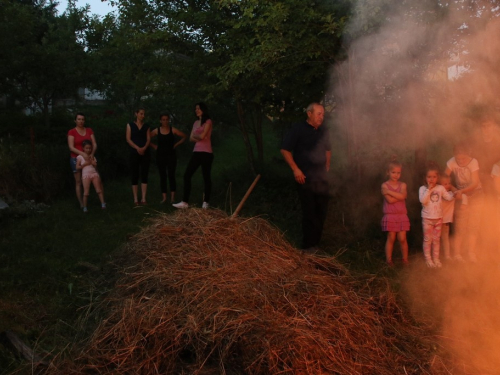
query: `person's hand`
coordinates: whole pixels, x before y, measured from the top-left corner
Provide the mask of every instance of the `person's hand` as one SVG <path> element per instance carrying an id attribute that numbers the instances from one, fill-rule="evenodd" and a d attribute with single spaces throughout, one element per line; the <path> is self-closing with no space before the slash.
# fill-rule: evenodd
<path id="1" fill-rule="evenodd" d="M 429 183 L 428 186 L 428 190 L 432 190 L 436 187 L 436 183 Z"/>
<path id="2" fill-rule="evenodd" d="M 297 168 L 298 169 L 294 170 L 294 177 L 297 183 L 302 184 L 304 184 L 306 179 L 306 177 L 302 172 L 301 170 Z"/>
<path id="3" fill-rule="evenodd" d="M 455 190 L 455 198 L 459 200 L 462 198 L 462 192 L 461 190 L 457 190 L 456 192 Z"/>
<path id="4" fill-rule="evenodd" d="M 85 153 L 82 155 L 86 162 L 92 161 L 91 160 L 91 156 Z"/>
<path id="5" fill-rule="evenodd" d="M 91 164 L 95 167 L 97 164 L 96 159 L 94 158 L 92 158 Z"/>
<path id="6" fill-rule="evenodd" d="M 145 151 L 145 149 L 143 148 L 138 148 L 137 151 L 139 155 L 144 155 Z"/>

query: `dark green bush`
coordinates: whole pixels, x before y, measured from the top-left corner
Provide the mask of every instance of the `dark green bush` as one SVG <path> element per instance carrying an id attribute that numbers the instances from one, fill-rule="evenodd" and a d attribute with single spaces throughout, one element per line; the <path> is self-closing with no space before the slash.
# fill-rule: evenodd
<path id="1" fill-rule="evenodd" d="M 63 170 L 62 160 L 60 157 L 64 150 L 62 146 L 57 147 L 40 145 L 32 150 L 27 144 L 0 144 L 0 195 L 8 197 L 17 201 L 24 200 L 49 201 L 63 191 L 66 185 Z M 69 162 L 67 167 L 69 170 Z"/>

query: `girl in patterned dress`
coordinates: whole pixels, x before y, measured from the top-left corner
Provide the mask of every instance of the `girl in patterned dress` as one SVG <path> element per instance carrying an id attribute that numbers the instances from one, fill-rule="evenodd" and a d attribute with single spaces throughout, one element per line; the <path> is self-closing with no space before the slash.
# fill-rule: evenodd
<path id="1" fill-rule="evenodd" d="M 399 181 L 401 176 L 402 166 L 398 161 L 393 160 L 389 163 L 387 171 L 388 180 L 381 185 L 381 192 L 384 198 L 383 207 L 383 211 L 384 215 L 381 223 L 382 231 L 387 232 L 387 238 L 385 246 L 386 261 L 389 266 L 393 266 L 392 256 L 395 240 L 397 239 L 400 245 L 402 254 L 402 260 L 404 265 L 408 265 L 408 246 L 406 237 L 406 233 L 410 228 L 410 222 L 407 213 L 405 201 L 407 197 L 407 187 L 405 183 Z"/>

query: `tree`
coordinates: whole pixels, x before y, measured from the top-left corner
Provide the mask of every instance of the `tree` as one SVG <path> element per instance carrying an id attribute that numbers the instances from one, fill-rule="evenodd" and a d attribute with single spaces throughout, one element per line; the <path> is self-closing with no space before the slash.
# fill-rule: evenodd
<path id="1" fill-rule="evenodd" d="M 349 1 L 327 2 L 316 1 L 306 2 L 299 0 L 273 1 L 244 0 L 240 1 L 222 0 L 188 1 L 178 0 L 171 1 L 155 0 L 154 2 L 161 25 L 181 40 L 188 40 L 203 48 L 203 68 L 207 76 L 215 80 L 207 89 L 213 98 L 230 96 L 239 119 L 239 126 L 245 142 L 249 163 L 253 171 L 257 171 L 255 161 L 263 162 L 262 118 L 267 115 L 275 118 L 294 117 L 312 100 L 320 100 L 326 91 L 328 69 L 338 56 L 343 29 L 349 14 L 350 5 Z M 256 145 L 256 158 L 252 143 Z"/>
<path id="2" fill-rule="evenodd" d="M 159 20 L 153 3 L 144 2 L 124 2 L 119 7 L 120 12 L 118 16 L 108 15 L 103 18 L 95 17 L 90 20 L 85 39 L 93 74 L 90 83 L 91 87 L 104 93 L 109 100 L 131 113 L 139 106 L 147 103 L 148 109 L 159 111 L 168 110 L 177 122 L 185 123 L 188 119 L 182 118 L 181 113 L 192 113 L 194 104 L 198 100 L 202 76 L 193 58 L 201 48 L 187 40 L 182 40 L 172 35 L 170 31 L 163 27 L 164 20 Z"/>
<path id="3" fill-rule="evenodd" d="M 49 125 L 49 111 L 56 98 L 76 97 L 78 88 L 84 83 L 85 71 L 85 52 L 78 38 L 84 26 L 81 20 L 86 14 L 86 10 L 73 8 L 68 13 L 58 16 L 53 2 L 28 2 L 0 0 L 0 48 L 2 52 L 0 56 L 0 90 L 5 94 L 10 95 L 25 106 L 32 107 L 42 112 L 46 125 Z"/>

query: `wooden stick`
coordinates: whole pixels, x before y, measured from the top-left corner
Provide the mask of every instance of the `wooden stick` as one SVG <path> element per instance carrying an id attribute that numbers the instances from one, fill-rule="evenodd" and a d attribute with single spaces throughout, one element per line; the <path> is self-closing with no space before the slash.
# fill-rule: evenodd
<path id="1" fill-rule="evenodd" d="M 245 195 L 237 207 L 235 211 L 231 216 L 231 218 L 235 218 L 241 210 L 244 204 L 254 188 L 262 175 L 258 174 L 253 182 L 247 191 Z"/>

